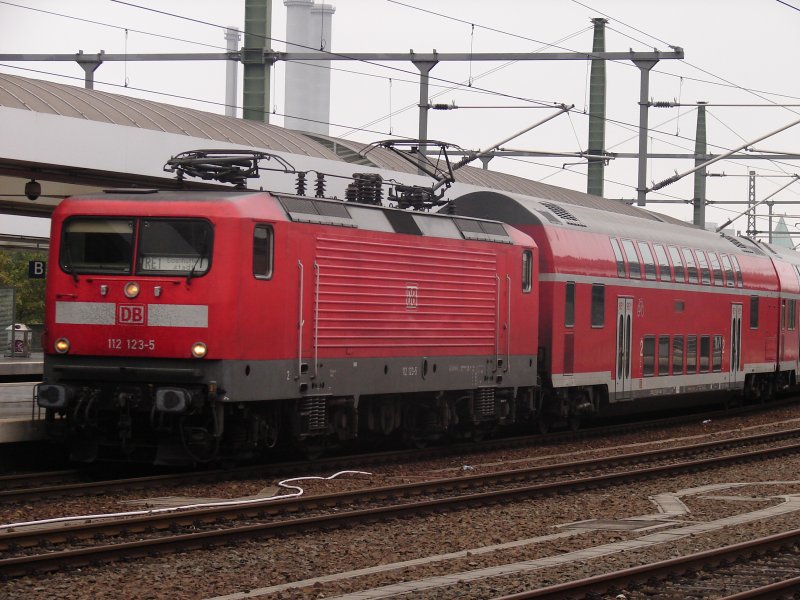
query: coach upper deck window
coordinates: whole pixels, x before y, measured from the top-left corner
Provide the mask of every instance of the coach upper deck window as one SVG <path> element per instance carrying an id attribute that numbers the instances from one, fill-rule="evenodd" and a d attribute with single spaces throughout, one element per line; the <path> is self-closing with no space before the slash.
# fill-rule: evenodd
<path id="1" fill-rule="evenodd" d="M 723 268 L 724 268 L 726 284 L 727 287 L 735 287 L 735 282 L 734 273 L 731 261 L 727 255 L 723 254 L 722 253 L 721 257 Z"/>
<path id="2" fill-rule="evenodd" d="M 63 228 L 60 253 L 60 265 L 64 271 L 75 274 L 86 273 L 130 274 L 132 269 L 135 223 L 133 219 L 114 218 L 73 217 L 66 221 Z"/>
<path id="3" fill-rule="evenodd" d="M 213 235 L 212 225 L 204 219 L 184 219 L 178 218 L 160 219 L 142 219 L 140 223 L 139 239 L 137 255 L 137 273 L 194 277 L 203 275 L 210 269 Z"/>
<path id="4" fill-rule="evenodd" d="M 696 251 L 697 259 L 699 264 L 701 277 L 701 282 L 704 284 L 711 284 L 711 276 L 709 268 L 709 264 L 705 254 L 703 251 L 698 250 Z"/>
<path id="5" fill-rule="evenodd" d="M 677 247 L 673 246 L 668 246 L 670 257 L 671 257 L 674 269 L 675 281 L 680 282 L 685 282 L 685 272 L 683 262 Z"/>
<path id="6" fill-rule="evenodd" d="M 615 258 L 616 263 L 617 267 L 617 272 L 619 277 L 626 277 L 626 270 L 625 263 L 619 244 L 617 240 L 611 237 L 610 241 Z"/>
<path id="7" fill-rule="evenodd" d="M 622 246 L 629 265 L 629 272 L 630 278 L 641 279 L 641 265 L 634 245 L 632 241 L 622 239 Z"/>
<path id="8" fill-rule="evenodd" d="M 659 277 L 661 281 L 670 281 L 672 278 L 670 270 L 670 266 L 664 246 L 660 244 L 655 244 L 653 246 L 656 256 L 657 262 L 659 266 Z"/>
<path id="9" fill-rule="evenodd" d="M 694 257 L 691 250 L 687 248 L 681 248 L 682 253 L 686 263 L 688 278 L 688 283 L 698 283 L 698 271 Z"/>
<path id="10" fill-rule="evenodd" d="M 712 272 L 715 286 L 724 286 L 722 270 L 719 258 L 715 252 L 709 252 L 708 254 L 711 264 Z"/>
<path id="11" fill-rule="evenodd" d="M 268 279 L 272 277 L 273 263 L 273 234 L 272 227 L 268 225 L 256 225 L 254 229 L 253 238 L 253 275 L 258 279 Z"/>
<path id="12" fill-rule="evenodd" d="M 736 282 L 738 287 L 743 287 L 743 283 L 742 272 L 737 259 L 734 255 L 730 256 L 734 269 L 736 276 Z"/>
<path id="13" fill-rule="evenodd" d="M 656 269 L 654 257 L 647 242 L 640 242 L 638 244 L 639 250 L 643 260 L 644 264 L 645 278 L 649 280 L 656 280 Z"/>

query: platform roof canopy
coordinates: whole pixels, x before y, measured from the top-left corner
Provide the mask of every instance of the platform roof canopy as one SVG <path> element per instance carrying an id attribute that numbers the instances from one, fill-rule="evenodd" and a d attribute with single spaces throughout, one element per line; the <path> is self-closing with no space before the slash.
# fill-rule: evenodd
<path id="1" fill-rule="evenodd" d="M 366 169 L 390 170 L 411 176 L 417 174 L 414 166 L 386 149 L 374 148 L 365 157 L 358 154 L 366 145 L 354 141 L 291 130 L 276 126 L 110 93 L 0 73 L 0 160 L 0 213 L 47 216 L 63 196 L 111 187 L 149 186 L 170 187 L 175 181 L 160 170 L 167 158 L 179 152 L 201 148 L 223 148 L 249 147 L 289 155 L 300 163 L 297 168 L 305 169 L 311 160 L 323 160 L 346 166 L 350 173 Z M 473 167 L 466 167 L 456 172 L 459 183 L 529 195 L 550 200 L 593 207 L 657 220 L 676 221 L 622 203 L 506 174 Z M 24 196 L 25 183 L 34 178 L 42 184 L 42 196 L 34 202 Z"/>

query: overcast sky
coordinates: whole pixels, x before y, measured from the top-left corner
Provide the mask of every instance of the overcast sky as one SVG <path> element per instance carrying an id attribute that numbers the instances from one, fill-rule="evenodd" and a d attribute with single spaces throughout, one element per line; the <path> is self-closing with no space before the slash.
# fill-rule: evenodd
<path id="1" fill-rule="evenodd" d="M 796 75 L 800 48 L 800 0 L 673 0 L 669 3 L 652 0 L 401 0 L 338 0 L 327 48 L 338 53 L 359 52 L 540 52 L 591 51 L 593 17 L 607 17 L 606 51 L 670 51 L 670 45 L 684 48 L 685 60 L 661 60 L 652 71 L 649 94 L 654 101 L 708 102 L 708 140 L 711 153 L 735 148 L 800 118 L 800 83 Z M 573 152 L 587 149 L 588 67 L 584 61 L 532 61 L 513 63 L 440 63 L 433 70 L 432 102 L 455 103 L 459 110 L 430 112 L 429 137 L 473 149 L 483 148 L 512 135 L 552 112 L 541 103 L 575 105 L 575 110 L 511 141 L 505 147 L 528 150 Z M 22 0 L 0 3 L 0 53 L 85 53 L 216 52 L 225 50 L 222 26 L 235 25 L 243 29 L 244 0 L 131 0 L 130 4 L 105 0 Z M 393 137 L 417 135 L 418 70 L 410 63 L 393 63 L 384 67 L 357 62 L 335 62 L 332 75 L 331 134 L 365 142 Z M 223 113 L 225 68 L 223 62 L 106 63 L 96 71 L 96 89 Z M 639 72 L 630 62 L 608 63 L 606 149 L 618 152 L 637 152 Z M 708 199 L 747 201 L 749 170 L 757 171 L 756 195 L 759 200 L 786 184 L 798 163 L 741 160 L 717 162 L 709 171 L 727 176 L 708 178 Z M 586 167 L 581 161 L 553 158 L 493 159 L 490 168 L 585 192 Z M 693 152 L 697 109 L 690 107 L 650 110 L 649 149 L 653 152 Z M 74 63 L 0 63 L 1 72 L 83 86 L 83 71 Z M 618 158 L 606 170 L 605 196 L 616 198 L 636 197 L 636 161 Z M 800 152 L 800 125 L 754 145 L 771 151 Z M 658 159 L 648 164 L 648 181 L 659 181 L 692 167 L 694 162 Z M 271 122 L 282 125 L 282 114 L 292 110 L 283 105 L 283 65 L 278 63 L 274 75 Z M 285 50 L 285 9 L 282 0 L 273 0 L 272 48 Z M 647 197 L 657 200 L 687 200 L 693 196 L 692 176 Z M 716 205 L 707 209 L 707 221 L 720 223 L 745 210 L 741 205 Z M 647 207 L 691 221 L 690 204 L 651 204 Z M 800 184 L 794 184 L 773 199 L 800 202 Z M 800 215 L 799 206 L 775 206 L 776 214 Z M 738 230 L 747 228 L 744 216 L 733 225 Z M 713 104 L 760 105 L 732 107 Z"/>

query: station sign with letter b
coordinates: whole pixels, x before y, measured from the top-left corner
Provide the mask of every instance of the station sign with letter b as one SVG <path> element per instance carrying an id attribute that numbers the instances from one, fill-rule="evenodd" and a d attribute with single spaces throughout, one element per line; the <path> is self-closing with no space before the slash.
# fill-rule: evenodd
<path id="1" fill-rule="evenodd" d="M 29 261 L 28 270 L 28 278 L 31 279 L 45 278 L 46 274 L 46 261 L 41 261 L 33 260 Z"/>

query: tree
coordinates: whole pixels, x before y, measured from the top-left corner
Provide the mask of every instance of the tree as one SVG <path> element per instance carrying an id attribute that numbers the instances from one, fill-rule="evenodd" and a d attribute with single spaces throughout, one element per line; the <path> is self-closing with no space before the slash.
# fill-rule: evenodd
<path id="1" fill-rule="evenodd" d="M 13 287 L 16 291 L 16 322 L 31 324 L 42 324 L 44 319 L 45 279 L 28 279 L 28 262 L 34 260 L 44 261 L 47 257 L 46 252 L 24 251 L 8 251 L 0 253 L 0 287 Z"/>

